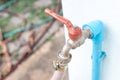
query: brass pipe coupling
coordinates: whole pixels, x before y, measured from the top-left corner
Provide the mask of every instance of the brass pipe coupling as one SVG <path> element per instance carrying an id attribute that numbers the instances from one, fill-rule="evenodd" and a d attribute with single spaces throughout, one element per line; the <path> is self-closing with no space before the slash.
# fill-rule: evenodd
<path id="1" fill-rule="evenodd" d="M 71 61 L 72 56 L 69 52 L 68 55 L 69 56 L 64 57 L 66 56 L 61 56 L 61 53 L 58 53 L 57 60 L 53 60 L 53 66 L 55 70 L 64 71 L 67 69 L 67 66 L 70 61 Z"/>

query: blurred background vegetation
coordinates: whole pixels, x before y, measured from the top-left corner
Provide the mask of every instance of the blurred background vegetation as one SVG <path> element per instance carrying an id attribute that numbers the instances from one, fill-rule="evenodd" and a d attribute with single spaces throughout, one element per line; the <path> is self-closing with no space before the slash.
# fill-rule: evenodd
<path id="1" fill-rule="evenodd" d="M 55 11 L 56 7 L 60 1 L 61 0 L 0 0 L 0 41 L 4 43 L 4 41 L 6 45 L 11 58 L 13 66 L 23 55 L 22 53 L 19 53 L 25 49 L 22 50 L 21 47 L 26 47 L 26 43 L 25 43 L 24 39 L 21 39 L 21 37 L 20 35 L 18 38 L 18 33 L 19 33 L 25 37 L 22 37 L 23 38 L 25 38 L 34 31 L 36 31 L 34 35 L 35 38 L 40 37 L 39 34 L 42 34 L 41 36 L 43 35 L 42 32 L 46 29 L 47 36 L 42 38 L 39 42 L 46 45 L 40 46 L 39 45 L 39 49 L 35 51 L 33 56 L 36 56 L 31 60 L 34 62 L 29 61 L 30 59 L 27 60 L 30 62 L 25 62 L 26 66 L 22 67 L 22 69 L 16 71 L 19 71 L 16 73 L 15 74 L 13 78 L 11 77 L 7 77 L 9 78 L 5 80 L 49 80 L 52 75 L 53 71 L 54 71 L 52 67 L 51 68 L 52 64 L 48 61 L 50 61 L 56 57 L 56 53 L 64 44 L 64 39 L 63 26 L 60 22 L 56 21 L 53 24 L 51 30 L 47 30 L 46 27 L 47 29 L 46 25 L 49 25 L 49 22 L 52 21 L 53 18 L 49 16 L 47 16 L 44 12 L 45 8 L 48 8 L 54 11 Z M 8 71 L 2 72 L 1 69 L 2 65 L 4 65 L 3 60 L 4 62 L 4 55 L 2 54 L 3 48 L 0 44 L 0 79 L 1 77 L 1 73 L 3 76 L 6 75 Z M 46 41 L 48 41 L 48 43 L 43 43 Z M 62 10 L 60 10 L 60 13 L 62 13 Z M 10 41 L 8 42 L 6 41 L 10 39 Z M 48 49 L 48 53 L 43 51 L 47 51 Z M 13 50 L 14 48 L 14 51 L 12 52 L 11 49 Z M 15 49 L 18 47 L 18 48 L 16 51 Z M 18 74 L 20 76 L 15 76 Z M 27 35 L 25 34 L 23 33 L 27 33 Z M 21 42 L 22 44 L 22 45 L 20 44 Z M 39 52 L 37 53 L 35 53 L 35 52 Z M 29 56 L 30 55 L 26 56 L 29 57 Z M 43 47 L 46 46 L 45 48 Z M 38 72 L 35 71 L 37 70 Z M 28 66 L 29 64 L 29 68 Z M 23 73 L 24 71 L 24 75 Z M 55 35 L 56 34 L 58 35 Z M 43 39 L 44 38 L 46 39 Z M 53 45 L 50 45 L 51 44 Z M 27 70 L 29 71 L 26 71 Z"/>

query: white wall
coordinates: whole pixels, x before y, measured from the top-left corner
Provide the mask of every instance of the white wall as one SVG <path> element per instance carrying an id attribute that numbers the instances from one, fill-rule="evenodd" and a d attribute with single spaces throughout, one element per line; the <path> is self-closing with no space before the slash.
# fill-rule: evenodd
<path id="1" fill-rule="evenodd" d="M 63 11 L 64 17 L 68 18 L 72 23 L 81 27 L 84 24 L 94 20 L 98 19 L 103 21 L 105 25 L 105 37 L 103 43 L 103 50 L 106 51 L 107 55 L 107 57 L 103 60 L 102 64 L 101 75 L 101 80 L 120 80 L 120 0 L 62 0 Z M 92 48 L 92 44 L 91 40 L 86 40 L 85 44 L 80 47 L 76 49 L 71 51 L 72 55 L 72 60 L 69 65 L 69 74 L 70 80 L 91 80 L 91 59 Z M 68 38 L 66 33 L 66 39 Z M 64 31 L 67 32 L 67 30 Z"/>

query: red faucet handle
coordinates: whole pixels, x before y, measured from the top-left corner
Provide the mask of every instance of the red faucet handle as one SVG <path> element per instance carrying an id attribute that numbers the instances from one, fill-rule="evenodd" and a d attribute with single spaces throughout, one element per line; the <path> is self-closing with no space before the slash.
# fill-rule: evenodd
<path id="1" fill-rule="evenodd" d="M 45 8 L 45 13 L 55 18 L 61 22 L 65 24 L 68 30 L 69 35 L 70 39 L 74 40 L 78 40 L 81 36 L 82 34 L 82 30 L 78 27 L 76 27 L 74 28 L 72 23 L 67 19 L 55 13 L 47 8 L 46 10 Z"/>
<path id="2" fill-rule="evenodd" d="M 51 9 L 46 8 L 45 11 L 45 13 L 55 18 L 67 26 L 68 29 L 72 27 L 73 27 L 72 23 L 68 20 L 57 14 L 50 10 Z"/>

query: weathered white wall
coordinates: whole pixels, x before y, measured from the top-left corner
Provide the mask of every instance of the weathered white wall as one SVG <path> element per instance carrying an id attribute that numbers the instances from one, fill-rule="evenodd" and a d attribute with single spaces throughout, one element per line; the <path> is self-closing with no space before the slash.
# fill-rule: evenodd
<path id="1" fill-rule="evenodd" d="M 118 0 L 62 0 L 63 10 L 64 17 L 68 18 L 70 21 L 76 25 L 80 26 L 80 27 L 84 24 L 94 20 L 98 19 L 103 21 L 105 25 L 105 36 L 103 44 L 103 50 L 105 50 L 107 54 L 107 57 L 103 60 L 102 64 L 101 75 L 101 80 L 120 80 L 120 1 Z M 80 47 L 76 49 L 71 51 L 72 55 L 73 55 L 72 60 L 69 65 L 69 74 L 70 80 L 91 80 L 91 58 L 92 48 L 92 44 L 91 40 L 86 40 L 85 44 Z M 66 33 L 66 39 L 68 38 Z M 67 32 L 67 30 L 64 31 Z"/>

